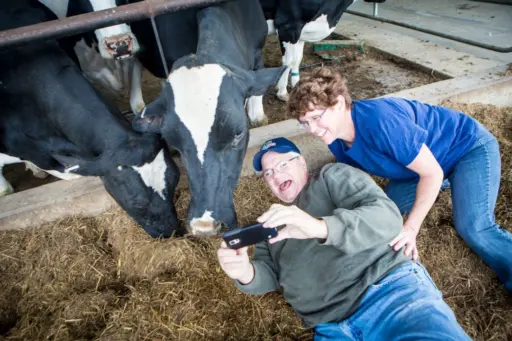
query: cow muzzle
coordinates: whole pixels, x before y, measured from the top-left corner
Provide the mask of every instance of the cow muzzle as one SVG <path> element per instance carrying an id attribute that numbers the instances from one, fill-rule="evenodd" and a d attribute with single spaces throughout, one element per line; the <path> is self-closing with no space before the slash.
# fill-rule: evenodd
<path id="1" fill-rule="evenodd" d="M 134 37 L 129 34 L 124 34 L 110 37 L 104 39 L 103 43 L 107 53 L 111 55 L 115 59 L 122 59 L 131 57 L 137 51 L 134 51 Z"/>
<path id="2" fill-rule="evenodd" d="M 218 235 L 226 230 L 227 230 L 227 225 L 219 221 L 214 220 L 210 217 L 204 217 L 199 218 L 195 218 L 191 220 L 189 224 L 190 228 L 190 233 L 195 236 L 205 237 L 210 236 L 214 236 Z"/>

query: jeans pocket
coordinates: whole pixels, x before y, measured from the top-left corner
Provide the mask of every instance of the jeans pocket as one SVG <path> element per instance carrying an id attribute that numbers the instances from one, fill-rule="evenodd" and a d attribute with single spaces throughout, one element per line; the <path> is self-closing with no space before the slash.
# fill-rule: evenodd
<path id="1" fill-rule="evenodd" d="M 386 287 L 393 286 L 393 288 L 401 287 L 415 284 L 420 282 L 419 276 L 413 274 L 416 270 L 413 263 L 407 263 L 396 268 L 385 276 L 380 279 L 377 283 L 375 283 L 368 288 L 373 289 L 380 289 Z"/>
<path id="2" fill-rule="evenodd" d="M 431 288 L 438 293 L 440 297 L 442 297 L 442 293 L 435 283 L 425 267 L 421 264 L 417 263 L 415 268 L 415 273 L 419 280 L 425 285 Z"/>

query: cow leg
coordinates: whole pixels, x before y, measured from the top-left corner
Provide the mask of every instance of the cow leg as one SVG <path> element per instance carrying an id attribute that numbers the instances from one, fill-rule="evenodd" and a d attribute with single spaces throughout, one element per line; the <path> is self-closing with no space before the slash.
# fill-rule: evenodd
<path id="1" fill-rule="evenodd" d="M 3 168 L 4 165 L 2 163 L 0 166 L 0 196 L 4 196 L 13 193 L 14 191 L 11 185 L 4 177 L 2 172 Z"/>
<path id="2" fill-rule="evenodd" d="M 253 96 L 248 99 L 247 98 L 245 102 L 247 109 L 247 113 L 252 127 L 256 127 L 266 125 L 268 124 L 268 119 L 264 113 L 263 102 L 263 96 Z M 261 49 L 255 56 L 255 70 L 260 70 L 265 68 L 264 63 Z"/>
<path id="3" fill-rule="evenodd" d="M 288 95 L 287 88 L 290 71 L 292 72 L 292 87 L 299 81 L 299 71 L 300 63 L 302 59 L 303 53 L 304 42 L 300 41 L 294 44 L 287 42 L 282 42 L 283 46 L 284 52 L 282 59 L 283 66 L 288 66 L 286 70 L 282 75 L 277 85 L 278 89 L 277 96 L 280 100 L 284 101 L 288 101 Z"/>
<path id="4" fill-rule="evenodd" d="M 299 82 L 300 78 L 300 76 L 299 71 L 303 56 L 304 43 L 303 41 L 299 41 L 294 47 L 293 52 L 293 60 L 291 68 L 291 87 L 293 88 Z"/>
<path id="5" fill-rule="evenodd" d="M 130 90 L 130 103 L 131 109 L 134 114 L 138 114 L 144 109 L 145 105 L 142 94 L 141 84 L 142 70 L 142 66 L 138 60 L 134 59 L 131 71 Z"/>
<path id="6" fill-rule="evenodd" d="M 247 104 L 247 108 L 248 116 L 252 126 L 254 127 L 266 125 L 268 124 L 268 119 L 264 113 L 263 102 L 263 96 L 253 96 L 248 99 Z"/>

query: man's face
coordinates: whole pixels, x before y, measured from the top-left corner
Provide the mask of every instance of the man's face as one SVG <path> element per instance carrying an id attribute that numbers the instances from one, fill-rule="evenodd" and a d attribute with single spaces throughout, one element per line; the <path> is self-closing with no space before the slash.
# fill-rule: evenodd
<path id="1" fill-rule="evenodd" d="M 307 184 L 308 178 L 307 166 L 304 157 L 292 152 L 286 153 L 279 153 L 271 151 L 264 154 L 262 161 L 263 175 L 265 180 L 272 191 L 280 200 L 286 203 L 290 203 L 294 201 L 303 188 Z"/>

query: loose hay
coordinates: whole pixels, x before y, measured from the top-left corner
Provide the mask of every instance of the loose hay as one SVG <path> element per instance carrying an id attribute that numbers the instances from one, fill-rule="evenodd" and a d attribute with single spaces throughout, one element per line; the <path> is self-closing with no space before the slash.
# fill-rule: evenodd
<path id="1" fill-rule="evenodd" d="M 216 250 L 220 241 L 213 239 L 180 238 L 168 240 L 152 240 L 122 211 L 112 211 L 95 218 L 73 218 L 42 226 L 33 230 L 0 232 L 0 339 L 9 340 L 245 340 L 310 340 L 313 332 L 302 328 L 300 321 L 278 293 L 261 296 L 251 296 L 240 293 L 222 272 L 216 261 Z M 451 213 L 450 191 L 441 194 L 421 230 L 418 242 L 422 259 L 464 328 L 476 340 L 512 340 L 512 301 L 493 274 L 463 243 L 454 231 Z M 500 141 L 503 174 L 496 214 L 498 222 L 508 229 L 512 218 L 512 119 L 511 108 L 499 109 L 489 106 L 445 103 L 476 117 L 490 129 Z M 243 178 L 234 196 L 240 225 L 252 223 L 272 202 L 277 202 L 260 179 Z M 190 196 L 186 190 L 177 193 L 177 208 L 180 218 L 184 219 Z"/>

